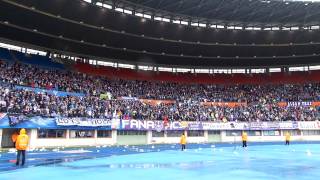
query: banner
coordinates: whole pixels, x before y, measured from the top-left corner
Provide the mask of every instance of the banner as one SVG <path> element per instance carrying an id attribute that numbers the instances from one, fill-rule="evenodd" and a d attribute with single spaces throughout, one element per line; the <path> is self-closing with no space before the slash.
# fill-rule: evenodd
<path id="1" fill-rule="evenodd" d="M 112 123 L 111 119 L 100 119 L 82 118 L 57 118 L 56 121 L 57 126 L 74 126 L 91 127 L 108 126 L 110 126 L 110 128 Z"/>
<path id="2" fill-rule="evenodd" d="M 7 113 L 0 113 L 0 120 L 6 117 Z"/>
<path id="3" fill-rule="evenodd" d="M 151 121 L 129 120 L 122 120 L 118 119 L 112 123 L 112 129 L 133 130 L 153 130 L 157 131 L 172 130 L 267 130 L 290 129 L 298 129 L 298 122 L 252 122 L 248 123 L 244 122 L 225 122 L 227 123 L 219 122 L 210 122 L 190 121 L 192 122 L 184 121 L 176 121 L 170 122 L 165 127 L 163 121 Z"/>
<path id="4" fill-rule="evenodd" d="M 206 106 L 214 106 L 229 107 L 233 108 L 236 107 L 243 106 L 247 106 L 247 103 L 243 102 L 242 103 L 236 102 L 201 102 L 201 105 Z"/>
<path id="5" fill-rule="evenodd" d="M 27 129 L 35 128 L 45 128 L 50 129 L 50 128 L 54 129 L 58 129 L 57 125 L 56 127 L 55 119 L 53 118 L 45 118 L 38 116 L 32 117 L 28 117 L 24 115 L 7 115 L 3 116 L 0 117 L 2 117 L 0 120 L 0 128 L 29 128 Z"/>
<path id="6" fill-rule="evenodd" d="M 124 96 L 120 97 L 117 97 L 117 100 L 127 100 L 136 101 L 139 99 L 136 97 L 131 97 Z"/>
<path id="7" fill-rule="evenodd" d="M 305 102 L 294 101 L 290 102 L 278 102 L 278 106 L 281 107 L 307 107 L 311 106 L 315 107 L 320 106 L 320 101 L 308 102 L 310 101 Z"/>
<path id="8" fill-rule="evenodd" d="M 176 102 L 173 100 L 159 100 L 143 99 L 139 99 L 140 102 L 154 106 L 161 104 L 166 104 L 164 105 L 173 104 Z"/>
<path id="9" fill-rule="evenodd" d="M 206 122 L 208 123 L 203 123 L 203 126 L 204 130 L 268 130 L 287 129 L 297 129 L 298 127 L 297 123 L 295 122 L 236 122 L 216 123 L 210 123 Z"/>
<path id="10" fill-rule="evenodd" d="M 298 128 L 304 130 L 320 130 L 320 122 L 318 121 L 312 121 L 310 122 L 306 121 L 304 122 L 298 122 Z"/>
<path id="11" fill-rule="evenodd" d="M 64 97 L 69 96 L 83 97 L 86 95 L 83 93 L 78 93 L 68 92 L 52 90 L 48 90 L 39 88 L 35 88 L 23 86 L 19 86 L 17 85 L 16 84 L 15 89 L 19 90 L 21 89 L 29 91 L 32 91 L 36 93 L 45 93 L 56 96 Z"/>
<path id="12" fill-rule="evenodd" d="M 279 129 L 280 127 L 280 122 L 252 122 L 248 123 L 248 129 L 254 130 L 267 129 Z"/>
<path id="13" fill-rule="evenodd" d="M 241 130 L 248 129 L 248 125 L 249 124 L 245 123 L 230 122 L 222 123 L 206 122 L 202 122 L 203 130 Z"/>
<path id="14" fill-rule="evenodd" d="M 91 129 L 101 129 L 110 130 L 111 128 L 111 120 L 105 119 L 98 119 L 76 118 L 64 118 L 46 117 L 36 116 L 30 117 L 23 115 L 9 115 L 4 113 L 0 113 L 0 128 L 17 128 L 38 129 L 38 128 L 45 129 L 84 129 L 82 130 Z"/>
<path id="15" fill-rule="evenodd" d="M 112 100 L 112 94 L 109 92 L 105 93 L 101 93 L 100 95 L 100 99 L 103 100 Z"/>
<path id="16" fill-rule="evenodd" d="M 49 129 L 101 129 L 109 130 L 111 129 L 120 130 L 140 130 L 144 131 L 151 130 L 157 131 L 184 130 L 270 130 L 293 129 L 320 130 L 320 122 L 318 121 L 296 122 L 298 121 L 274 122 L 216 122 L 188 121 L 170 121 L 166 124 L 162 121 L 139 120 L 129 119 L 131 120 L 96 118 L 76 118 L 54 117 L 44 117 L 38 116 L 30 117 L 23 115 L 9 115 L 5 113 L 0 113 L 0 128 L 23 128 L 34 129 L 38 128 Z"/>
<path id="17" fill-rule="evenodd" d="M 169 122 L 167 126 L 164 126 L 164 125 L 163 121 L 144 121 L 136 120 L 130 119 L 132 120 L 117 120 L 119 121 L 118 125 L 119 123 L 118 129 L 129 130 L 141 130 L 145 131 L 150 130 L 160 131 L 169 130 L 184 130 L 188 128 L 188 123 L 185 121 L 179 121 Z"/>
<path id="18" fill-rule="evenodd" d="M 291 121 L 293 122 L 289 121 L 287 122 L 280 122 L 279 125 L 279 129 L 299 129 L 298 122 L 296 121 Z"/>

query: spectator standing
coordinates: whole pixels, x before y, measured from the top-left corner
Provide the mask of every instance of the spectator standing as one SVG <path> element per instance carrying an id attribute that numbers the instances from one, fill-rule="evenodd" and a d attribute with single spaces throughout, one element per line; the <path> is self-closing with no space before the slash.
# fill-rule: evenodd
<path id="1" fill-rule="evenodd" d="M 187 143 L 186 137 L 184 133 L 183 132 L 180 139 L 181 149 L 183 152 L 186 148 L 186 141 Z"/>
<path id="2" fill-rule="evenodd" d="M 285 145 L 289 145 L 290 143 L 290 139 L 291 137 L 289 132 L 286 132 L 285 139 Z"/>
<path id="3" fill-rule="evenodd" d="M 247 133 L 246 132 L 242 132 L 242 137 L 243 147 L 247 147 L 247 139 L 248 141 Z"/>
<path id="4" fill-rule="evenodd" d="M 27 134 L 26 135 L 26 131 L 25 129 L 21 129 L 16 141 L 16 148 L 18 152 L 17 153 L 17 158 L 16 165 L 18 166 L 20 163 L 20 157 L 21 159 L 21 165 L 24 166 L 25 162 L 26 149 L 28 148 L 29 140 L 29 138 Z M 22 159 L 21 157 L 22 155 Z"/>

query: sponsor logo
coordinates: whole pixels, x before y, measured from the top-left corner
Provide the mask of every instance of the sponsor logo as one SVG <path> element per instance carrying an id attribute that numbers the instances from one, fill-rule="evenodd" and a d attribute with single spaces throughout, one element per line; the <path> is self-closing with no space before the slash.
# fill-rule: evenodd
<path id="1" fill-rule="evenodd" d="M 157 132 L 161 132 L 164 128 L 164 124 L 160 121 L 156 121 L 155 124 L 155 129 Z"/>

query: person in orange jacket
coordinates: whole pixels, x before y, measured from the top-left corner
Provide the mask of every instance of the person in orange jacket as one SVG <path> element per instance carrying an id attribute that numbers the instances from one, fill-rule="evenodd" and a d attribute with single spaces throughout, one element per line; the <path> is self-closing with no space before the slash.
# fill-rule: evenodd
<path id="1" fill-rule="evenodd" d="M 23 166 L 25 163 L 25 154 L 26 150 L 28 147 L 29 142 L 29 138 L 27 134 L 26 135 L 26 130 L 21 128 L 20 133 L 17 138 L 16 143 L 15 145 L 18 152 L 17 155 L 17 159 L 16 164 L 18 167 L 20 160 L 20 156 L 22 156 L 22 160 L 21 165 Z"/>
<path id="2" fill-rule="evenodd" d="M 242 137 L 243 147 L 247 147 L 247 138 L 248 140 L 247 133 L 246 132 L 242 132 Z"/>
<path id="3" fill-rule="evenodd" d="M 15 146 L 17 138 L 19 134 L 15 131 L 12 135 L 11 137 L 12 141 L 14 143 L 14 147 Z"/>
<path id="4" fill-rule="evenodd" d="M 186 137 L 184 133 L 183 132 L 180 139 L 181 149 L 182 151 L 185 150 L 186 146 Z"/>

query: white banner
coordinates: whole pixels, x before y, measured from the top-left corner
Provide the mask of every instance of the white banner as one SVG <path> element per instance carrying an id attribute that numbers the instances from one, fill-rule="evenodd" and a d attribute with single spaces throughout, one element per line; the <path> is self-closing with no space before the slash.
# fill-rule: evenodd
<path id="1" fill-rule="evenodd" d="M 320 128 L 320 122 L 318 121 L 313 121 L 311 122 L 298 122 L 298 127 L 299 129 L 314 130 L 319 130 Z"/>
<path id="2" fill-rule="evenodd" d="M 192 122 L 184 121 L 170 121 L 166 124 L 162 121 L 137 120 L 131 119 L 132 120 L 111 119 L 101 119 L 79 118 L 60 118 L 55 120 L 58 126 L 72 126 L 95 127 L 104 127 L 109 126 L 113 129 L 134 130 L 154 130 L 158 131 L 169 130 L 263 130 L 286 129 L 320 129 L 320 122 L 316 121 L 310 122 L 290 122 L 292 121 L 284 122 L 224 122 L 213 122 L 191 121 Z"/>
<path id="3" fill-rule="evenodd" d="M 111 126 L 111 124 L 112 124 L 110 119 L 99 119 L 81 118 L 59 118 L 57 119 L 56 120 L 56 124 L 59 126 L 75 126 L 92 127 L 107 126 Z"/>
<path id="4" fill-rule="evenodd" d="M 287 102 L 287 106 L 290 107 L 307 106 L 311 106 L 312 104 L 312 102 Z"/>

